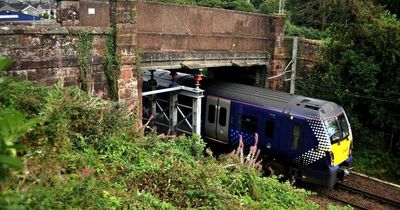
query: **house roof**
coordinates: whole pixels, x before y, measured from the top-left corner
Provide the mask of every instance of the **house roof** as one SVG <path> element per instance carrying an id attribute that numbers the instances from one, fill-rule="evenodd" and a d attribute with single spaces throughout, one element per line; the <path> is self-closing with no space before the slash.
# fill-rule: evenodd
<path id="1" fill-rule="evenodd" d="M 22 13 L 23 12 L 7 11 L 0 11 L 0 22 L 6 22 L 23 21 L 36 21 L 40 20 L 40 17 L 30 15 Z"/>
<path id="2" fill-rule="evenodd" d="M 25 11 L 31 9 L 38 11 L 39 10 L 31 5 L 28 5 L 27 7 L 21 10 L 21 11 Z"/>
<path id="3" fill-rule="evenodd" d="M 22 3 L 9 3 L 8 5 L 14 8 L 18 11 L 20 11 L 24 9 L 28 6 L 28 4 Z"/>
<path id="4" fill-rule="evenodd" d="M 0 10 L 1 11 L 8 11 L 6 10 L 11 11 L 16 11 L 18 10 L 8 5 L 5 5 L 1 7 Z"/>
<path id="5" fill-rule="evenodd" d="M 37 7 L 38 9 L 40 5 L 41 9 L 56 9 L 56 5 L 48 4 L 41 4 L 37 5 Z"/>

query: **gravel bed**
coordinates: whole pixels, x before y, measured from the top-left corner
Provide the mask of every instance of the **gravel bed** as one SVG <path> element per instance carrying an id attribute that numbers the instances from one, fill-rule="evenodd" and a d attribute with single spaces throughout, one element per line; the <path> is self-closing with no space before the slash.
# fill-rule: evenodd
<path id="1" fill-rule="evenodd" d="M 397 188 L 377 181 L 371 180 L 367 178 L 351 174 L 343 183 L 343 184 L 363 190 L 369 192 L 373 194 L 379 195 L 388 199 L 390 199 L 396 201 L 400 201 L 400 188 Z"/>
<path id="2" fill-rule="evenodd" d="M 346 204 L 336 200 L 330 198 L 330 196 L 334 197 L 338 199 L 347 201 L 367 209 L 375 209 L 379 210 L 384 209 L 397 209 L 390 205 L 379 203 L 381 202 L 360 195 L 342 190 L 330 189 L 313 185 L 306 184 L 302 184 L 297 187 L 303 187 L 311 191 L 316 192 L 316 195 L 311 195 L 307 198 L 315 202 L 321 206 L 321 208 L 326 209 L 330 203 L 336 206 L 346 206 Z M 400 189 L 386 184 L 363 177 L 352 174 L 347 177 L 343 184 L 369 192 L 395 201 L 400 201 Z"/>

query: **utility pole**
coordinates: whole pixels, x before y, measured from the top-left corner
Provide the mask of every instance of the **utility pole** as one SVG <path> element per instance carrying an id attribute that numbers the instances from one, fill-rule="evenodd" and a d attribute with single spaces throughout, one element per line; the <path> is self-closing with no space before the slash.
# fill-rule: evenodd
<path id="1" fill-rule="evenodd" d="M 292 60 L 292 64 L 290 84 L 290 94 L 294 94 L 295 92 L 295 82 L 296 72 L 297 60 L 298 42 L 298 37 L 293 37 L 293 43 Z"/>
<path id="2" fill-rule="evenodd" d="M 281 14 L 284 14 L 284 0 L 279 0 L 279 12 L 277 13 Z"/>
<path id="3" fill-rule="evenodd" d="M 269 80 L 277 78 L 284 76 L 284 81 L 290 81 L 290 94 L 292 94 L 292 96 L 295 92 L 295 88 L 296 70 L 297 62 L 298 44 L 298 37 L 293 37 L 293 42 L 292 57 L 291 61 L 287 64 L 284 70 L 280 73 L 276 75 L 268 77 L 267 80 Z M 289 79 L 287 79 L 287 73 L 288 73 L 291 72 L 291 75 Z M 291 64 L 291 70 L 287 70 L 290 66 Z"/>

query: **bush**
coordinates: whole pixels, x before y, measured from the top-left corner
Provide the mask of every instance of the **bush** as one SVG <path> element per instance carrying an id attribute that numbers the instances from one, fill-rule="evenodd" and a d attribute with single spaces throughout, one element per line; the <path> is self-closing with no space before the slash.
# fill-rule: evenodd
<path id="1" fill-rule="evenodd" d="M 260 8 L 259 9 L 261 13 L 265 14 L 269 14 L 278 13 L 279 7 L 279 0 L 265 0 L 260 4 Z"/>
<path id="2" fill-rule="evenodd" d="M 188 5 L 209 7 L 218 8 L 248 12 L 255 12 L 256 10 L 253 4 L 245 0 L 157 0 L 160 2 L 167 3 L 171 3 Z"/>
<path id="3" fill-rule="evenodd" d="M 388 180 L 395 183 L 400 183 L 398 177 L 400 177 L 400 165 L 392 163 L 399 163 L 400 159 L 395 157 L 387 152 L 375 149 L 358 148 L 355 149 L 353 154 L 356 158 L 355 163 L 355 170 L 359 172 L 363 173 L 379 178 Z"/>
<path id="4" fill-rule="evenodd" d="M 293 24 L 289 21 L 286 21 L 285 26 L 285 35 L 292 36 L 296 36 L 303 37 L 309 39 L 319 40 L 324 39 L 328 37 L 328 33 L 325 31 L 321 31 L 313 28 L 302 26 L 298 26 Z"/>

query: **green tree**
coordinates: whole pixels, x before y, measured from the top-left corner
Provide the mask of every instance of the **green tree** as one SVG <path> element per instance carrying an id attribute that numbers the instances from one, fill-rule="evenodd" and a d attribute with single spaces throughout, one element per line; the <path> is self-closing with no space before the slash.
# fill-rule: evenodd
<path id="1" fill-rule="evenodd" d="M 383 6 L 385 6 L 385 9 L 389 11 L 398 16 L 400 15 L 400 5 L 398 0 L 375 0 L 375 2 Z"/>
<path id="2" fill-rule="evenodd" d="M 260 4 L 260 8 L 259 9 L 261 13 L 267 14 L 278 13 L 279 7 L 279 0 L 265 0 Z"/>
<path id="3" fill-rule="evenodd" d="M 246 0 L 157 0 L 160 2 L 172 3 L 190 5 L 195 5 L 208 7 L 219 8 L 248 12 L 253 12 L 257 11 L 253 4 Z"/>
<path id="4" fill-rule="evenodd" d="M 294 24 L 306 26 L 315 28 L 323 30 L 328 26 L 333 23 L 343 23 L 354 22 L 358 15 L 362 14 L 364 12 L 375 12 L 374 16 L 377 15 L 383 11 L 383 8 L 373 5 L 371 1 L 353 0 L 313 0 L 309 1 L 301 0 L 289 0 L 286 5 L 290 11 L 294 11 L 291 14 L 291 19 Z M 364 8 L 368 8 L 367 10 Z"/>
<path id="5" fill-rule="evenodd" d="M 249 1 L 245 0 L 224 0 L 223 3 L 224 6 L 222 7 L 225 9 L 235 10 L 249 12 L 255 12 L 256 10 L 254 6 Z"/>
<path id="6" fill-rule="evenodd" d="M 387 16 L 380 8 L 371 4 L 354 1 L 351 15 L 352 19 L 346 22 L 340 22 L 333 24 L 331 28 L 331 38 L 327 42 L 322 52 L 322 56 L 314 74 L 304 81 L 303 88 L 304 93 L 335 101 L 343 105 L 351 117 L 353 122 L 356 141 L 380 149 L 385 143 L 390 141 L 392 146 L 399 142 L 400 126 L 399 120 L 400 116 L 399 110 L 400 106 L 400 68 L 398 64 L 400 60 L 400 22 Z M 396 148 L 394 154 L 399 154 L 400 148 Z M 383 132 L 390 135 L 379 135 Z M 371 139 L 371 135 L 376 137 Z"/>

